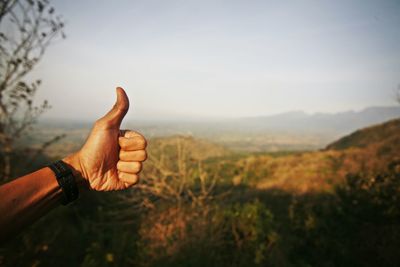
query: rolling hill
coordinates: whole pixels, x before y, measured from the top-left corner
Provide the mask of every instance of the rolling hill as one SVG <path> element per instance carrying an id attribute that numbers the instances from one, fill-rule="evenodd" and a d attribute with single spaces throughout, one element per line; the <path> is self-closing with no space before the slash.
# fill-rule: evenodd
<path id="1" fill-rule="evenodd" d="M 358 130 L 355 132 L 338 140 L 327 146 L 327 150 L 342 150 L 354 147 L 364 148 L 372 144 L 381 143 L 390 143 L 394 146 L 399 146 L 400 142 L 400 119 L 395 119 L 390 121 L 377 125 Z"/>
<path id="2" fill-rule="evenodd" d="M 273 157 L 269 155 L 253 156 L 242 160 L 241 163 L 244 169 L 251 171 L 252 177 L 246 177 L 249 182 L 260 189 L 270 189 L 274 188 L 287 191 L 294 193 L 301 193 L 328 191 L 332 190 L 332 186 L 342 182 L 348 174 L 362 173 L 373 175 L 383 172 L 387 167 L 389 163 L 400 159 L 400 119 L 396 119 L 357 131 L 336 141 L 323 150 L 319 151 L 300 153 L 279 157 Z"/>

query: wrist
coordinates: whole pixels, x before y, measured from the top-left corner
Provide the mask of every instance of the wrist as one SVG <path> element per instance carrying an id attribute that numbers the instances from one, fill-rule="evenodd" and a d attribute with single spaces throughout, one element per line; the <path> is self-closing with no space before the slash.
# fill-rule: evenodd
<path id="1" fill-rule="evenodd" d="M 71 169 L 75 178 L 75 180 L 79 188 L 83 188 L 84 189 L 88 188 L 87 181 L 84 177 L 79 158 L 79 154 L 77 153 L 73 153 L 75 154 L 72 154 L 63 159 L 62 159 Z"/>

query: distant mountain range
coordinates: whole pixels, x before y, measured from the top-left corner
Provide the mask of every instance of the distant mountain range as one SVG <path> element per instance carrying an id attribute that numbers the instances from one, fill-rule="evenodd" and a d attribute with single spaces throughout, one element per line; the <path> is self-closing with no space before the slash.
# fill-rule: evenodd
<path id="1" fill-rule="evenodd" d="M 347 134 L 361 128 L 400 117 L 400 106 L 394 106 L 392 107 L 371 107 L 358 111 L 349 111 L 337 113 L 319 113 L 309 114 L 303 111 L 293 111 L 274 115 L 254 117 L 248 117 L 232 119 L 198 120 L 191 121 L 187 119 L 182 120 L 138 121 L 129 123 L 129 125 L 134 125 L 147 128 L 153 128 L 156 132 L 163 131 L 170 133 L 179 133 L 190 132 L 194 133 L 205 132 L 219 132 L 223 131 L 236 132 L 251 132 L 255 133 L 262 132 L 272 132 L 297 133 L 301 134 L 305 133 L 322 134 L 326 133 L 340 135 Z"/>
<path id="2" fill-rule="evenodd" d="M 363 128 L 388 121 L 393 119 L 400 118 L 400 106 L 392 107 L 372 107 L 359 111 L 351 111 L 336 113 L 321 113 L 309 114 L 302 111 L 295 111 L 269 116 L 251 117 L 231 119 L 197 120 L 188 120 L 190 119 L 128 121 L 123 127 L 140 131 L 149 138 L 178 135 L 183 135 L 204 138 L 223 145 L 234 150 L 251 151 L 309 150 L 320 149 L 341 137 Z M 72 137 L 75 129 L 89 129 L 93 122 L 54 120 L 47 120 L 40 123 L 45 128 L 51 129 L 66 133 Z"/>
<path id="3" fill-rule="evenodd" d="M 244 118 L 235 120 L 234 123 L 241 126 L 244 130 L 257 131 L 278 131 L 304 133 L 323 133 L 346 134 L 361 128 L 396 118 L 400 118 L 400 106 L 396 107 L 372 107 L 359 111 L 350 111 L 332 114 L 326 113 L 322 113 L 308 114 L 302 111 L 295 111 L 269 116 Z"/>
<path id="4" fill-rule="evenodd" d="M 236 118 L 232 119 L 218 119 L 202 120 L 196 119 L 192 120 L 188 119 L 138 120 L 130 121 L 126 123 L 126 127 L 140 129 L 151 130 L 155 136 L 160 136 L 178 134 L 209 134 L 225 132 L 259 133 L 261 132 L 295 134 L 333 134 L 339 136 L 348 134 L 358 129 L 387 121 L 396 118 L 400 118 L 400 105 L 389 107 L 371 107 L 358 111 L 349 111 L 337 113 L 318 113 L 310 114 L 303 111 L 294 111 L 266 116 Z M 43 125 L 54 126 L 59 126 L 63 128 L 82 128 L 91 127 L 93 122 L 74 120 L 46 119 L 39 122 Z"/>

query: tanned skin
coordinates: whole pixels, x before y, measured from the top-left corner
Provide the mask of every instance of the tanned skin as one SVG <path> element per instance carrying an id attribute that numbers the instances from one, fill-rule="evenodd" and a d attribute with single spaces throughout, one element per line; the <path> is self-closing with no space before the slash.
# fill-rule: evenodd
<path id="1" fill-rule="evenodd" d="M 117 91 L 117 100 L 113 108 L 103 117 L 96 121 L 85 143 L 81 149 L 63 159 L 73 170 L 81 194 L 88 190 L 104 191 L 123 190 L 131 187 L 139 182 L 139 174 L 142 168 L 142 162 L 146 160 L 146 139 L 139 133 L 127 130 L 121 132 L 120 125 L 129 108 L 129 100 L 124 90 L 118 86 Z M 60 201 L 63 194 L 54 174 L 50 169 L 46 167 L 0 186 L 0 242 L 12 237 L 54 208 L 60 205 Z"/>

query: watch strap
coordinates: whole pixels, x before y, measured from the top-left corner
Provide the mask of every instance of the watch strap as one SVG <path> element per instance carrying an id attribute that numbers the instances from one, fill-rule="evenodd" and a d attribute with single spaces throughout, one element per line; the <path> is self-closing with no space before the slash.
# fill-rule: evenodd
<path id="1" fill-rule="evenodd" d="M 66 205 L 73 201 L 77 199 L 79 195 L 79 191 L 76 183 L 75 178 L 71 169 L 66 163 L 61 160 L 59 160 L 47 166 L 55 173 L 55 174 L 57 181 L 63 192 L 63 196 L 61 199 L 61 204 Z"/>

